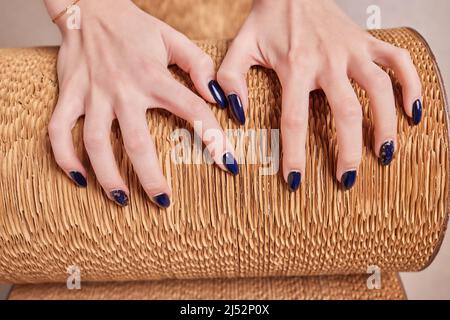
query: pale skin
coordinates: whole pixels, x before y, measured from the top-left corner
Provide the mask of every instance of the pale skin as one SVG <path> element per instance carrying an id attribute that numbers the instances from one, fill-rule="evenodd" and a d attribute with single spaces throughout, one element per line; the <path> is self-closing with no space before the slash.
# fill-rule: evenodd
<path id="1" fill-rule="evenodd" d="M 201 121 L 203 130 L 197 133 L 203 140 L 220 169 L 232 171 L 223 161 L 223 154 L 235 155 L 233 149 L 205 101 L 213 103 L 217 102 L 207 85 L 216 78 L 214 65 L 210 57 L 183 35 L 157 19 L 141 11 L 128 0 L 83 0 L 78 4 L 82 10 L 82 30 L 66 30 L 64 17 L 56 21 L 64 38 L 58 58 L 59 98 L 49 126 L 49 135 L 56 161 L 66 174 L 77 172 L 86 177 L 86 169 L 75 154 L 71 131 L 79 117 L 84 116 L 84 144 L 97 179 L 110 199 L 118 202 L 112 193 L 119 190 L 128 195 L 129 190 L 120 174 L 110 143 L 111 123 L 117 119 L 121 130 L 126 151 L 146 193 L 158 206 L 167 207 L 158 202 L 158 196 L 165 195 L 170 199 L 171 191 L 161 169 L 146 119 L 147 110 L 158 106 L 190 122 Z M 231 46 L 217 74 L 217 80 L 227 96 L 236 95 L 242 102 L 244 113 L 248 107 L 246 75 L 251 66 L 260 65 L 275 70 L 283 87 L 282 117 L 281 122 L 284 178 L 289 185 L 291 172 L 305 173 L 305 145 L 307 130 L 309 92 L 319 88 L 323 89 L 329 101 L 337 131 L 339 155 L 337 161 L 336 180 L 341 181 L 346 172 L 357 171 L 361 161 L 362 145 L 362 109 L 348 79 L 353 79 L 368 91 L 375 128 L 374 152 L 378 157 L 383 144 L 391 140 L 396 145 L 396 119 L 394 95 L 390 78 L 377 64 L 392 68 L 402 85 L 405 113 L 414 118 L 413 105 L 421 96 L 421 83 L 411 59 L 406 51 L 377 40 L 349 20 L 331 0 L 255 0 L 252 11 Z M 194 93 L 173 79 L 167 68 L 170 64 L 176 64 L 189 73 L 198 94 Z M 74 1 L 71 0 L 45 0 L 51 18 Z M 219 132 L 221 144 L 204 132 L 209 129 Z"/>
<path id="2" fill-rule="evenodd" d="M 316 89 L 323 89 L 328 99 L 335 122 L 339 155 L 338 154 L 336 177 L 341 182 L 344 173 L 357 170 L 361 162 L 362 146 L 362 109 L 349 80 L 354 79 L 368 92 L 375 129 L 374 153 L 380 157 L 380 150 L 383 144 L 390 141 L 397 145 L 397 123 L 393 90 L 390 77 L 377 64 L 392 68 L 403 87 L 403 104 L 407 116 L 413 117 L 413 105 L 417 100 L 421 100 L 421 82 L 408 51 L 398 48 L 374 38 L 350 20 L 332 0 L 254 0 L 252 11 L 231 46 L 218 72 L 218 81 L 227 94 L 234 93 L 241 97 L 244 110 L 248 108 L 248 93 L 245 79 L 250 66 L 259 65 L 275 70 L 282 85 L 282 108 L 281 127 L 283 147 L 283 173 L 287 183 L 290 172 L 305 173 L 305 144 L 307 132 L 309 101 L 309 93 Z"/>
<path id="3" fill-rule="evenodd" d="M 71 130 L 80 116 L 84 116 L 84 144 L 96 177 L 107 195 L 121 205 L 127 205 L 129 190 L 119 171 L 112 149 L 110 139 L 111 124 L 116 118 L 120 126 L 125 148 L 142 185 L 148 196 L 156 202 L 158 196 L 165 195 L 170 199 L 171 190 L 162 172 L 146 119 L 147 110 L 155 107 L 162 108 L 186 120 L 194 126 L 195 121 L 201 121 L 202 132 L 195 132 L 201 137 L 219 167 L 226 170 L 222 160 L 223 153 L 234 153 L 222 129 L 205 101 L 215 102 L 208 88 L 209 81 L 215 79 L 215 68 L 211 58 L 183 35 L 157 19 L 143 12 L 128 0 L 92 0 L 79 2 L 82 14 L 81 30 L 67 30 L 65 16 L 57 21 L 63 37 L 63 42 L 59 52 L 57 69 L 60 89 L 59 98 L 49 125 L 49 136 L 57 164 L 69 175 L 75 171 L 86 177 L 86 170 L 74 151 Z M 170 64 L 176 64 L 188 73 L 201 97 L 188 89 L 173 78 L 167 68 Z M 55 16 L 74 1 L 45 0 L 51 18 Z M 218 143 L 205 133 L 209 129 L 222 135 L 222 143 Z M 167 207 L 167 200 L 161 205 Z"/>

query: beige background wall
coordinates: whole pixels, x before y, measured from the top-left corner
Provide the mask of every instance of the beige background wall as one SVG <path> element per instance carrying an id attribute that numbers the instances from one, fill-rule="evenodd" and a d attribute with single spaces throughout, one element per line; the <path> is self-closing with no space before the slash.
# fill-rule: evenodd
<path id="1" fill-rule="evenodd" d="M 443 73 L 444 80 L 448 85 L 450 78 L 450 41 L 448 35 L 450 28 L 450 1 L 446 0 L 337 0 L 342 7 L 355 21 L 364 27 L 367 16 L 365 11 L 369 5 L 377 5 L 381 8 L 382 27 L 410 26 L 422 33 L 429 42 L 437 57 Z M 60 39 L 57 29 L 50 23 L 41 0 L 0 0 L 0 47 L 20 47 L 50 45 L 59 45 Z M 402 273 L 402 279 L 409 298 L 414 299 L 450 299 L 450 236 L 447 235 L 440 252 L 433 264 L 423 272 L 417 273 Z M 0 299 L 4 298 L 8 287 L 0 285 Z"/>

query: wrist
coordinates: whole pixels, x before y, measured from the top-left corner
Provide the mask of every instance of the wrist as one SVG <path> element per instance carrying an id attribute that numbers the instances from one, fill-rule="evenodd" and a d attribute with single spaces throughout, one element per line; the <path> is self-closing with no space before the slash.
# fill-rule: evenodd
<path id="1" fill-rule="evenodd" d="M 298 6 L 322 5 L 333 2 L 335 1 L 331 0 L 281 0 L 277 1 L 269 0 L 253 0 L 253 5 L 256 6 L 269 7 L 286 6 L 286 5 L 291 6 L 293 5 Z"/>
<path id="2" fill-rule="evenodd" d="M 48 12 L 51 19 L 58 18 L 55 22 L 63 37 L 65 38 L 85 27 L 88 29 L 86 26 L 99 21 L 104 20 L 108 21 L 116 16 L 127 12 L 130 7 L 134 7 L 134 4 L 129 0 L 81 0 L 77 2 L 74 9 L 65 12 L 66 9 L 75 3 L 75 0 L 44 0 Z M 73 22 L 77 20 L 80 26 L 74 27 Z M 61 13 L 65 13 L 59 17 L 57 16 Z"/>

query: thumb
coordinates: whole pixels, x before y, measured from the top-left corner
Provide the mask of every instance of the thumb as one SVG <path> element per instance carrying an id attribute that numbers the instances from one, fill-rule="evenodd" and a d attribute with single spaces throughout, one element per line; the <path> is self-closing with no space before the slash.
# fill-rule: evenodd
<path id="1" fill-rule="evenodd" d="M 213 103 L 218 103 L 221 107 L 226 101 L 222 90 L 215 80 L 215 66 L 210 56 L 184 35 L 176 30 L 170 28 L 164 32 L 169 58 L 169 65 L 177 64 L 181 69 L 189 74 L 194 85 L 199 94 L 207 101 Z"/>
<path id="2" fill-rule="evenodd" d="M 246 80 L 246 76 L 248 71 L 252 65 L 256 64 L 252 48 L 251 42 L 245 37 L 239 35 L 232 43 L 221 65 L 217 75 L 218 82 L 223 89 L 228 99 L 230 110 L 233 117 L 239 124 L 244 125 L 245 123 L 245 112 L 248 107 L 248 90 Z"/>

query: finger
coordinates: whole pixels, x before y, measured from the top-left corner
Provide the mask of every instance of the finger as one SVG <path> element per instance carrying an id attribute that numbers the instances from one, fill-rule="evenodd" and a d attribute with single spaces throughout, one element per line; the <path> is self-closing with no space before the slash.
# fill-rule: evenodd
<path id="1" fill-rule="evenodd" d="M 246 37 L 240 36 L 235 39 L 231 45 L 218 71 L 217 77 L 218 81 L 224 90 L 228 100 L 231 114 L 237 123 L 244 125 L 246 120 L 245 114 L 248 104 L 248 90 L 246 80 L 246 75 L 251 66 L 256 63 L 251 54 L 251 49 L 248 41 L 242 40 Z"/>
<path id="2" fill-rule="evenodd" d="M 360 104 L 352 87 L 344 72 L 339 75 L 330 75 L 321 83 L 320 83 L 327 97 L 334 117 L 339 151 L 337 165 L 337 178 L 345 189 L 349 189 L 353 187 L 356 181 L 357 171 L 361 161 L 362 147 L 362 112 Z"/>
<path id="3" fill-rule="evenodd" d="M 395 101 L 391 79 L 388 74 L 375 64 L 371 62 L 369 63 L 363 63 L 355 64 L 351 73 L 352 78 L 360 84 L 367 92 L 369 96 L 374 124 L 375 145 L 374 143 L 375 152 L 383 165 L 388 165 L 393 161 L 397 139 L 397 123 L 395 105 Z"/>
<path id="4" fill-rule="evenodd" d="M 125 111 L 126 106 L 118 109 L 117 115 L 126 151 L 133 165 L 135 171 L 146 193 L 155 204 L 162 208 L 168 208 L 170 204 L 171 191 L 162 172 L 156 151 L 154 143 L 149 131 L 145 109 L 132 112 Z"/>
<path id="5" fill-rule="evenodd" d="M 221 108 L 225 108 L 229 105 L 223 90 L 215 79 L 215 66 L 210 56 L 207 54 L 183 34 L 172 29 L 168 29 L 165 34 L 167 39 L 166 43 L 168 47 L 170 60 L 168 64 L 176 64 L 183 70 L 188 73 L 189 73 L 195 87 L 201 96 L 208 102 L 215 103 Z"/>
<path id="6" fill-rule="evenodd" d="M 127 187 L 120 174 L 112 149 L 110 137 L 111 126 L 114 116 L 112 109 L 103 100 L 94 98 L 89 103 L 86 109 L 84 128 L 84 139 L 85 145 L 91 164 L 96 175 L 97 179 L 110 199 L 114 201 L 121 206 L 126 206 L 128 203 L 128 196 L 129 192 Z"/>
<path id="7" fill-rule="evenodd" d="M 411 118 L 414 125 L 418 125 L 422 119 L 422 86 L 420 78 L 408 50 L 399 48 L 382 41 L 377 41 L 374 49 L 375 62 L 387 67 L 391 68 L 394 72 L 402 87 L 404 108 L 407 115 Z"/>
<path id="8" fill-rule="evenodd" d="M 157 101 L 161 106 L 177 116 L 186 120 L 193 126 L 195 132 L 204 142 L 212 158 L 220 168 L 229 172 L 234 175 L 239 174 L 239 168 L 235 157 L 233 148 L 214 115 L 205 102 L 199 97 L 184 86 L 168 76 L 169 77 L 160 79 L 157 95 L 154 95 Z"/>
<path id="9" fill-rule="evenodd" d="M 78 157 L 77 157 L 73 143 L 72 130 L 78 119 L 82 114 L 83 106 L 83 101 L 77 100 L 77 97 L 70 97 L 64 94 L 64 90 L 61 90 L 61 94 L 59 98 L 48 127 L 49 138 L 56 162 L 61 168 L 72 180 L 78 187 L 87 187 L 86 170 Z"/>
<path id="10" fill-rule="evenodd" d="M 295 74 L 291 74 L 286 77 L 281 77 L 282 91 L 283 95 L 282 102 L 282 109 L 281 128 L 283 148 L 283 171 L 284 177 L 290 191 L 295 192 L 300 186 L 305 170 L 306 139 L 308 124 L 309 102 L 309 93 L 310 91 L 309 84 L 305 81 L 306 75 Z"/>

